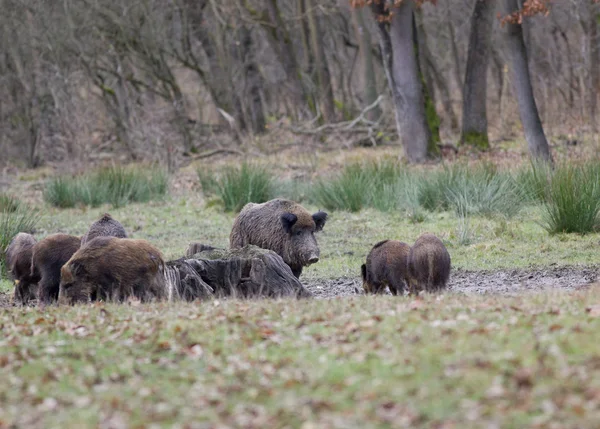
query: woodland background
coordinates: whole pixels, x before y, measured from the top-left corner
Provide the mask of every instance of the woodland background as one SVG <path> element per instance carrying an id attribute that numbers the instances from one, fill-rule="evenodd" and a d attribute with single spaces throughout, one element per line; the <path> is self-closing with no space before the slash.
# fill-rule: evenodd
<path id="1" fill-rule="evenodd" d="M 532 1 L 502 0 L 442 0 L 417 4 L 410 0 L 374 3 L 352 0 L 139 0 L 123 2 L 107 0 L 0 0 L 0 163 L 34 167 L 46 163 L 77 162 L 81 164 L 107 159 L 158 161 L 174 170 L 185 157 L 202 156 L 216 150 L 239 152 L 262 138 L 271 146 L 310 140 L 325 148 L 388 144 L 403 144 L 408 161 L 421 162 L 438 155 L 441 143 L 470 144 L 485 149 L 499 140 L 520 137 L 524 133 L 532 156 L 550 159 L 544 151 L 545 133 L 573 142 L 596 131 L 599 81 L 598 34 L 599 9 L 593 0 Z M 526 93 L 525 78 L 530 78 L 534 99 Z M 278 130 L 277 138 L 267 138 Z"/>

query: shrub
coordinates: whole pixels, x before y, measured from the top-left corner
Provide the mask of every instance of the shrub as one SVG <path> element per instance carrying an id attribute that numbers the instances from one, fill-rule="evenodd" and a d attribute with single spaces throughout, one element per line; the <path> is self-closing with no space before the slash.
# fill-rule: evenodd
<path id="1" fill-rule="evenodd" d="M 39 213 L 23 204 L 18 199 L 4 194 L 0 194 L 0 274 L 5 274 L 5 263 L 4 252 L 10 241 L 17 233 L 22 232 L 32 233 L 39 219 Z"/>
<path id="2" fill-rule="evenodd" d="M 595 163 L 582 166 L 564 165 L 556 168 L 554 172 L 550 177 L 550 181 L 544 205 L 543 225 L 549 233 L 577 233 L 584 234 L 598 230 L 598 217 L 600 210 L 600 164 Z"/>
<path id="3" fill-rule="evenodd" d="M 198 170 L 198 174 L 205 194 L 215 193 L 222 201 L 226 211 L 239 212 L 245 204 L 252 202 L 257 203 L 265 202 L 273 198 L 274 190 L 274 177 L 270 171 L 264 167 L 247 163 L 243 163 L 239 168 L 231 168 L 220 174 L 215 175 L 209 171 L 203 170 Z"/>
<path id="4" fill-rule="evenodd" d="M 117 207 L 133 202 L 145 202 L 163 197 L 168 189 L 168 175 L 163 169 L 153 168 L 112 166 L 103 168 L 87 174 L 75 177 L 61 176 L 50 180 L 44 191 L 44 199 L 53 206 L 64 208 L 69 208 L 80 204 L 95 207 L 107 202 Z"/>

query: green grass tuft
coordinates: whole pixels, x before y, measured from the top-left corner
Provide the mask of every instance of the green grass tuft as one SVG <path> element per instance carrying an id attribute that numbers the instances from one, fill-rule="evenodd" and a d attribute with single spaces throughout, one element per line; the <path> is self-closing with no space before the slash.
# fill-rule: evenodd
<path id="1" fill-rule="evenodd" d="M 562 233 L 572 233 L 587 234 L 598 230 L 598 219 L 600 211 L 600 164 L 594 163 L 581 166 L 565 165 L 556 168 L 550 179 L 550 183 L 547 193 L 547 200 L 544 205 L 543 225 L 550 234 Z"/>
<path id="2" fill-rule="evenodd" d="M 456 211 L 459 216 L 465 216 L 475 214 L 487 216 L 498 214 L 510 218 L 515 216 L 523 207 L 524 196 L 517 183 L 509 173 L 500 173 L 486 165 L 482 166 L 473 168 L 458 167 L 453 175 L 453 179 L 445 188 L 445 197 L 451 207 Z"/>
<path id="3" fill-rule="evenodd" d="M 77 177 L 62 176 L 51 179 L 44 190 L 44 199 L 51 205 L 61 208 L 71 208 L 79 205 L 95 207 L 108 202 L 114 207 L 119 207 L 134 202 L 144 202 L 162 198 L 167 193 L 169 179 L 168 174 L 161 168 L 111 166 Z"/>
<path id="4" fill-rule="evenodd" d="M 538 204 L 546 201 L 552 170 L 550 166 L 546 163 L 533 162 L 531 165 L 518 171 L 515 176 L 515 180 L 521 189 L 526 202 L 533 204 Z"/>
<path id="5" fill-rule="evenodd" d="M 355 212 L 359 211 L 366 206 L 370 193 L 374 191 L 374 180 L 362 165 L 358 164 L 354 164 L 346 167 L 338 177 L 329 180 L 323 179 L 317 181 L 312 189 L 311 198 L 316 204 L 329 210 L 342 210 L 351 212 Z"/>
<path id="6" fill-rule="evenodd" d="M 225 210 L 229 212 L 238 212 L 248 203 L 263 203 L 273 198 L 275 191 L 275 182 L 273 174 L 265 167 L 247 163 L 243 163 L 239 168 L 231 168 L 221 174 L 214 175 L 214 172 L 203 170 L 198 170 L 198 174 L 203 191 L 206 195 L 215 194 L 222 200 Z"/>

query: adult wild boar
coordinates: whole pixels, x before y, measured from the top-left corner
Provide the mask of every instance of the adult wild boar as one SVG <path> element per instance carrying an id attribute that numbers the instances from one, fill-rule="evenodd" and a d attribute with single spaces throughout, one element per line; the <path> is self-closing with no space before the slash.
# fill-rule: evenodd
<path id="1" fill-rule="evenodd" d="M 408 257 L 408 268 L 409 288 L 411 293 L 417 293 L 421 291 L 432 292 L 439 291 L 446 287 L 449 278 L 451 267 L 451 258 L 444 244 L 439 238 L 432 234 L 428 233 L 423 233 L 415 242 L 411 248 Z"/>
<path id="2" fill-rule="evenodd" d="M 32 252 L 31 275 L 39 275 L 40 279 L 38 289 L 38 299 L 41 304 L 48 304 L 57 300 L 59 291 L 60 277 L 60 272 L 61 268 L 80 247 L 81 239 L 82 238 L 60 233 L 50 235 L 36 243 Z"/>
<path id="3" fill-rule="evenodd" d="M 122 238 L 127 238 L 127 234 L 121 223 L 113 218 L 109 213 L 104 213 L 99 219 L 92 223 L 88 231 L 81 239 L 81 246 L 93 239 L 100 236 L 108 236 Z"/>
<path id="4" fill-rule="evenodd" d="M 73 255 L 67 263 L 62 267 L 59 296 L 59 303 L 72 304 L 95 300 L 116 301 L 122 301 L 129 297 L 135 297 L 145 302 L 154 299 L 161 299 L 166 297 L 165 279 L 164 275 L 165 265 L 162 253 L 148 242 L 144 240 L 109 237 L 97 237 L 89 242 Z"/>
<path id="5" fill-rule="evenodd" d="M 319 261 L 320 251 L 314 233 L 322 230 L 327 219 L 327 213 L 319 211 L 311 215 L 307 210 L 300 205 L 292 201 L 283 199 L 275 199 L 261 204 L 250 203 L 245 205 L 234 222 L 230 236 L 230 248 L 241 248 L 249 244 L 273 251 L 281 256 L 284 261 L 291 269 L 294 275 L 298 278 L 304 267 Z"/>
<path id="6" fill-rule="evenodd" d="M 406 243 L 394 240 L 384 240 L 375 244 L 366 259 L 366 263 L 361 266 L 364 292 L 376 294 L 383 292 L 387 285 L 393 295 L 403 295 L 406 286 L 407 270 L 407 263 L 410 246 Z"/>
<path id="7" fill-rule="evenodd" d="M 31 271 L 32 255 L 33 248 L 36 244 L 36 240 L 31 234 L 20 232 L 14 236 L 7 248 L 5 254 L 8 273 L 15 285 L 14 294 L 15 301 L 21 304 L 25 304 L 35 297 L 35 290 L 40 279 L 38 273 Z"/>

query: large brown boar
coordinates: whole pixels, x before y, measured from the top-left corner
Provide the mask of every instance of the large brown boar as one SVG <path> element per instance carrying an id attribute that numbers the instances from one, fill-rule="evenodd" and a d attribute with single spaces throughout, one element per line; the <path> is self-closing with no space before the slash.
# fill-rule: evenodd
<path id="1" fill-rule="evenodd" d="M 319 211 L 311 215 L 307 210 L 295 202 L 283 199 L 276 199 L 260 204 L 250 203 L 245 205 L 234 222 L 230 236 L 230 248 L 241 248 L 249 244 L 273 251 L 281 256 L 285 263 L 291 268 L 294 275 L 298 278 L 304 267 L 319 261 L 320 252 L 314 233 L 322 230 L 327 219 L 327 213 Z"/>
<path id="2" fill-rule="evenodd" d="M 35 297 L 36 288 L 40 279 L 38 273 L 31 271 L 32 252 L 37 240 L 30 234 L 21 232 L 14 236 L 7 248 L 5 254 L 8 273 L 15 285 L 14 294 L 14 298 L 17 303 L 25 304 Z"/>
<path id="3" fill-rule="evenodd" d="M 133 239 L 124 239 L 112 237 L 97 237 L 89 242 L 73 255 L 69 261 L 62 267 L 59 297 L 60 304 L 72 304 L 93 301 L 91 300 L 122 301 L 129 297 L 135 297 L 145 302 L 154 299 L 161 299 L 166 297 L 165 279 L 164 275 L 165 265 L 163 256 L 160 251 L 145 240 Z"/>
<path id="4" fill-rule="evenodd" d="M 446 287 L 449 278 L 451 267 L 451 258 L 446 248 L 441 240 L 433 234 L 425 233 L 419 237 L 411 248 L 408 257 L 408 267 L 409 289 L 411 293 L 417 293 L 421 291 L 432 292 L 438 291 Z"/>
<path id="5" fill-rule="evenodd" d="M 59 291 L 60 277 L 60 272 L 61 268 L 79 248 L 81 239 L 78 237 L 60 233 L 56 233 L 48 236 L 40 241 L 33 247 L 32 256 L 31 271 L 32 275 L 39 275 L 40 279 L 38 289 L 38 299 L 41 304 L 48 304 L 57 300 Z"/>
<path id="6" fill-rule="evenodd" d="M 410 246 L 406 243 L 394 240 L 385 240 L 375 244 L 367 257 L 366 262 L 361 267 L 363 282 L 363 286 L 365 293 L 369 293 L 378 294 L 384 291 L 387 285 L 393 295 L 403 295 L 406 286 L 407 270 L 407 263 Z"/>
<path id="7" fill-rule="evenodd" d="M 82 246 L 94 238 L 102 236 L 108 236 L 122 238 L 127 238 L 127 234 L 121 223 L 113 218 L 109 213 L 104 213 L 99 219 L 92 223 L 87 233 L 81 238 L 81 246 Z"/>

